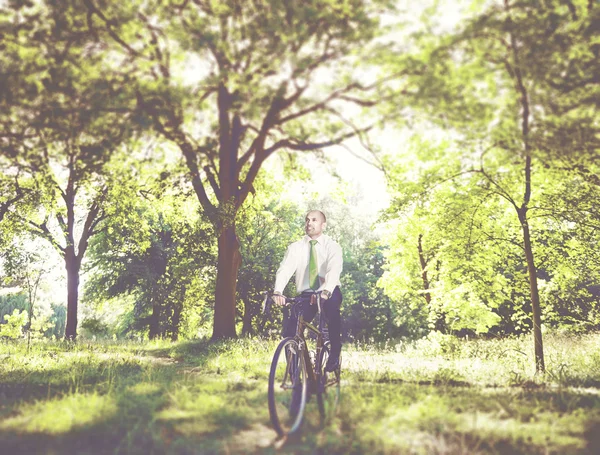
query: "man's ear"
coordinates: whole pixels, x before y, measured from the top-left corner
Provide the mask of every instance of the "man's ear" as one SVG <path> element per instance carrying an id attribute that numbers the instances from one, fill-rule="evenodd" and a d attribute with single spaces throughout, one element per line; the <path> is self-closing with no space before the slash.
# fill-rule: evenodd
<path id="1" fill-rule="evenodd" d="M 325 221 L 322 226 L 322 230 L 325 230 L 327 226 L 327 224 Z"/>

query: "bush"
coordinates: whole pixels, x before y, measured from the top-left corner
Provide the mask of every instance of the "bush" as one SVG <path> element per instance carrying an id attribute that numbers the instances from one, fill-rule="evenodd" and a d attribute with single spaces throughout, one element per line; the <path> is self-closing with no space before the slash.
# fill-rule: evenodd
<path id="1" fill-rule="evenodd" d="M 110 335 L 110 329 L 108 325 L 99 319 L 94 317 L 90 317 L 81 322 L 80 329 L 80 336 L 83 338 L 108 338 Z"/>
<path id="2" fill-rule="evenodd" d="M 12 339 L 20 338 L 23 334 L 23 328 L 27 322 L 27 313 L 25 310 L 21 311 L 17 309 L 14 309 L 11 315 L 5 314 L 4 318 L 7 323 L 0 325 L 0 336 Z"/>

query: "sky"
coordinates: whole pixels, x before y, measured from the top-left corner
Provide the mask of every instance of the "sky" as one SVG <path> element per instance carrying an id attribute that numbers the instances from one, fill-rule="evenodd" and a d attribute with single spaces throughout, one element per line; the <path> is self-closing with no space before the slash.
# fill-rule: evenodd
<path id="1" fill-rule="evenodd" d="M 359 194 L 361 202 L 357 209 L 374 221 L 378 213 L 389 205 L 390 199 L 386 187 L 385 174 L 379 169 L 356 157 L 342 147 L 334 147 L 326 152 L 331 162 L 328 166 L 316 162 L 316 177 L 323 182 L 324 192 L 336 192 L 341 182 Z M 366 159 L 373 160 L 357 146 L 349 145 L 353 152 L 362 156 Z M 332 167 L 340 178 L 331 174 Z"/>

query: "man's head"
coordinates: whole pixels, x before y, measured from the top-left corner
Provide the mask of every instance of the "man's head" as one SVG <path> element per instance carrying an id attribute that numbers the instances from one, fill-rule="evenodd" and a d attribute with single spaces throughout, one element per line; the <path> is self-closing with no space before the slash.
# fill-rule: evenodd
<path id="1" fill-rule="evenodd" d="M 319 237 L 322 233 L 326 226 L 326 217 L 324 213 L 319 210 L 312 210 L 307 213 L 305 220 L 305 231 L 307 235 L 313 239 Z"/>

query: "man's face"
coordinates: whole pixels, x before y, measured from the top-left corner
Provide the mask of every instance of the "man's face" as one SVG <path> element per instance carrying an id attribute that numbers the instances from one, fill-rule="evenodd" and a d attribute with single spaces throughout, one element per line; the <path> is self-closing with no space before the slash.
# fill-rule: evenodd
<path id="1" fill-rule="evenodd" d="M 305 220 L 305 231 L 307 235 L 313 239 L 321 235 L 322 232 L 326 225 L 320 212 L 315 211 L 307 213 Z"/>

